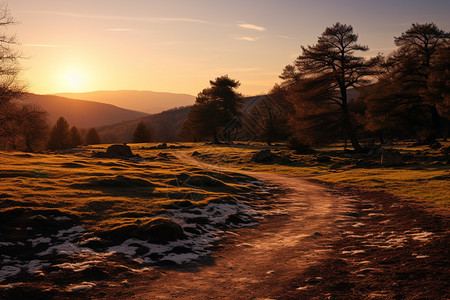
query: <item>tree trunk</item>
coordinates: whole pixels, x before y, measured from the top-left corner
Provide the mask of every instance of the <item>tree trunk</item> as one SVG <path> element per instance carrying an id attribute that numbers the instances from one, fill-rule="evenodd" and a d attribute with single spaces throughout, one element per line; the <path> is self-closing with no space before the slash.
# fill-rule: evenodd
<path id="1" fill-rule="evenodd" d="M 346 87 L 341 87 L 342 104 L 341 108 L 343 112 L 343 126 L 346 133 L 353 147 L 356 152 L 362 152 L 363 148 L 360 145 L 355 132 L 351 123 L 349 114 L 348 110 L 347 99 Z"/>

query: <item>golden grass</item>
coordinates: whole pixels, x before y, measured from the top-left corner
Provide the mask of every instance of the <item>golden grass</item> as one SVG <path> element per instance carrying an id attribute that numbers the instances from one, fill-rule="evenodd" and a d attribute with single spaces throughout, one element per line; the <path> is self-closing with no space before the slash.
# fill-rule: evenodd
<path id="1" fill-rule="evenodd" d="M 341 162 L 350 159 L 339 153 L 340 145 L 334 145 L 318 149 L 318 153 L 327 153 L 332 157 L 332 161 L 327 163 L 318 163 L 313 155 L 297 155 L 283 146 L 268 147 L 262 144 L 253 143 L 246 145 L 211 145 L 197 146 L 196 150 L 202 155 L 199 159 L 244 170 L 258 171 L 305 176 L 327 182 L 348 184 L 364 188 L 370 188 L 387 191 L 398 196 L 446 206 L 450 205 L 450 192 L 449 186 L 450 170 L 449 165 L 433 164 L 436 157 L 440 155 L 439 151 L 431 150 L 427 147 L 422 146 L 407 148 L 405 144 L 396 145 L 402 154 L 412 154 L 423 153 L 428 157 L 428 161 L 420 162 L 416 164 L 387 168 L 377 167 L 365 168 L 361 167 L 345 168 L 330 168 L 335 162 Z M 290 155 L 295 162 L 287 165 L 273 164 L 263 164 L 250 162 L 252 155 L 257 151 L 264 148 L 271 148 L 273 152 Z M 450 146 L 449 142 L 443 146 Z"/>
<path id="2" fill-rule="evenodd" d="M 0 211 L 15 207 L 46 208 L 55 208 L 82 217 L 84 226 L 89 230 L 100 230 L 156 216 L 175 206 L 181 201 L 189 201 L 194 205 L 206 205 L 209 201 L 236 194 L 247 187 L 233 182 L 225 182 L 202 173 L 201 169 L 184 164 L 174 157 L 170 157 L 171 150 L 139 150 L 134 146 L 133 152 L 152 159 L 149 161 L 136 162 L 117 159 L 91 158 L 91 147 L 74 154 L 28 154 L 20 152 L 0 152 L 0 162 L 2 166 L 0 173 Z M 179 180 L 180 175 L 197 178 L 196 185 Z M 169 153 L 169 159 L 160 159 L 157 155 L 160 151 Z M 203 185 L 202 179 L 211 183 Z M 107 145 L 95 147 L 104 149 Z M 217 181 L 220 186 L 213 186 Z"/>

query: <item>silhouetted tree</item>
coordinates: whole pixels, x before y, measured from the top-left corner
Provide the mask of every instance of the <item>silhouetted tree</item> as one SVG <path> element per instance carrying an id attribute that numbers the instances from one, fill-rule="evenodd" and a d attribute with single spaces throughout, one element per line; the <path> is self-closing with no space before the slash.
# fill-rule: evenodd
<path id="1" fill-rule="evenodd" d="M 313 143 L 320 139 L 314 139 L 313 134 L 325 141 L 335 135 L 336 130 L 344 132 L 346 137 L 350 140 L 354 149 L 358 151 L 362 150 L 357 137 L 354 120 L 350 114 L 349 105 L 348 89 L 363 86 L 370 83 L 370 77 L 375 74 L 375 67 L 379 61 L 378 57 L 369 60 L 355 55 L 355 51 L 368 51 L 368 47 L 357 43 L 358 36 L 354 34 L 352 26 L 338 23 L 326 28 L 318 40 L 317 45 L 302 47 L 302 53 L 296 60 L 293 66 L 287 66 L 280 77 L 285 80 L 282 85 L 287 86 L 291 92 L 289 97 L 296 107 L 296 118 L 291 119 L 297 134 L 301 139 L 308 138 Z"/>
<path id="2" fill-rule="evenodd" d="M 90 128 L 87 133 L 86 138 L 85 140 L 88 145 L 100 144 L 100 137 L 96 129 L 94 128 Z"/>
<path id="3" fill-rule="evenodd" d="M 243 96 L 235 91 L 240 85 L 239 81 L 233 80 L 226 75 L 217 78 L 213 81 L 210 81 L 211 87 L 205 89 L 197 95 L 196 101 L 189 114 L 183 130 L 195 138 L 203 138 L 212 137 L 215 143 L 219 142 L 218 137 L 219 131 L 233 119 L 238 113 L 239 106 Z"/>
<path id="4" fill-rule="evenodd" d="M 20 71 L 20 67 L 18 62 L 20 55 L 16 49 L 18 43 L 17 42 L 15 36 L 9 35 L 6 31 L 7 27 L 16 23 L 9 13 L 6 5 L 1 5 L 0 8 L 0 89 L 0 148 L 6 148 L 10 146 L 14 147 L 17 136 L 17 125 L 19 120 L 14 118 L 19 116 L 20 108 L 15 104 L 11 103 L 11 99 L 20 99 L 24 94 L 24 85 L 19 82 L 18 77 Z"/>
<path id="5" fill-rule="evenodd" d="M 47 112 L 38 107 L 34 105 L 27 104 L 22 107 L 19 118 L 20 122 L 20 134 L 23 138 L 24 143 L 26 151 L 34 151 L 45 147 L 45 143 L 47 139 L 48 133 Z"/>
<path id="6" fill-rule="evenodd" d="M 399 37 L 395 37 L 395 42 L 398 47 L 383 63 L 383 72 L 375 86 L 370 88 L 371 90 L 366 99 L 367 108 L 367 115 L 371 125 L 371 129 L 389 131 L 404 127 L 406 133 L 424 137 L 424 143 L 430 144 L 435 143 L 440 132 L 441 120 L 438 107 L 443 98 L 429 96 L 436 92 L 429 90 L 429 80 L 434 68 L 440 68 L 434 65 L 436 62 L 434 58 L 440 49 L 444 47 L 448 42 L 450 34 L 440 29 L 433 23 L 414 24 Z"/>
<path id="7" fill-rule="evenodd" d="M 71 148 L 71 143 L 69 125 L 67 121 L 62 117 L 60 117 L 52 129 L 50 133 L 50 135 L 48 143 L 47 148 L 51 150 L 55 150 L 66 149 Z"/>
<path id="8" fill-rule="evenodd" d="M 151 138 L 151 133 L 150 131 L 142 121 L 140 122 L 139 122 L 134 132 L 133 137 L 133 143 L 145 143 L 150 142 Z"/>
<path id="9" fill-rule="evenodd" d="M 18 44 L 15 36 L 9 35 L 4 31 L 8 26 L 16 24 L 16 23 L 12 16 L 10 15 L 6 5 L 2 5 L 0 8 L 0 28 L 2 31 L 0 34 L 0 103 L 8 102 L 12 99 L 20 98 L 24 92 L 24 85 L 19 82 L 18 77 L 20 70 L 18 60 L 20 59 L 20 55 L 16 48 Z"/>
<path id="10" fill-rule="evenodd" d="M 81 145 L 82 145 L 82 139 L 80 134 L 77 128 L 78 127 L 72 126 L 71 130 L 70 131 L 71 143 L 72 147 L 77 147 Z"/>

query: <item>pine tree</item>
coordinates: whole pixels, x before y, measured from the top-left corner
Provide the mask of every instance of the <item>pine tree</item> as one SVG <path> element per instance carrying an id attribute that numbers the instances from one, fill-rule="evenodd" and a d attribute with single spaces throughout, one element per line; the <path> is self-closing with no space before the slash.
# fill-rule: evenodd
<path id="1" fill-rule="evenodd" d="M 150 131 L 143 122 L 139 122 L 139 123 L 136 128 L 133 135 L 133 143 L 145 143 L 150 142 L 151 138 L 151 134 Z"/>
<path id="2" fill-rule="evenodd" d="M 50 133 L 50 135 L 47 147 L 49 148 L 47 149 L 53 150 L 66 149 L 71 148 L 71 144 L 69 126 L 68 122 L 62 117 L 60 117 L 52 129 Z"/>
<path id="3" fill-rule="evenodd" d="M 100 137 L 96 129 L 91 127 L 87 133 L 86 138 L 86 144 L 91 145 L 100 144 Z"/>

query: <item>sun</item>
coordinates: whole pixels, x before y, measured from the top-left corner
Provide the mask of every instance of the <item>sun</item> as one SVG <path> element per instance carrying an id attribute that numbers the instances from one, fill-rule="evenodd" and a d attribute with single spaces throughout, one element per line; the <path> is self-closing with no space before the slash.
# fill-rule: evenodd
<path id="1" fill-rule="evenodd" d="M 67 79 L 66 77 L 68 85 L 73 88 L 79 88 L 81 83 L 81 78 L 79 74 L 71 73 L 73 74 L 68 74 Z"/>
<path id="2" fill-rule="evenodd" d="M 78 92 L 84 90 L 89 81 L 88 78 L 88 72 L 84 69 L 78 66 L 70 66 L 60 70 L 59 76 L 60 88 L 61 89 L 68 92 Z"/>

